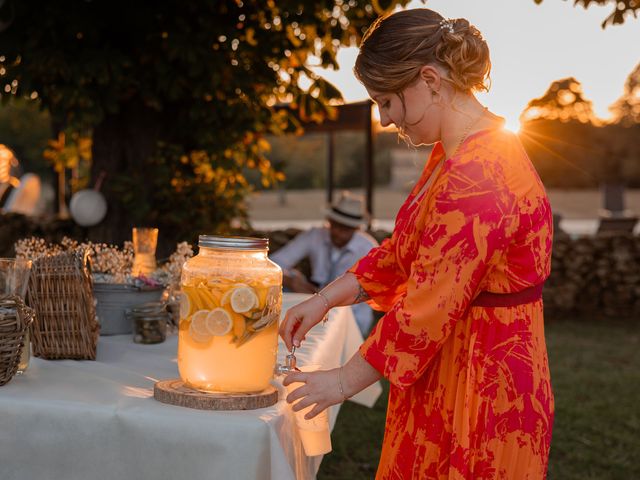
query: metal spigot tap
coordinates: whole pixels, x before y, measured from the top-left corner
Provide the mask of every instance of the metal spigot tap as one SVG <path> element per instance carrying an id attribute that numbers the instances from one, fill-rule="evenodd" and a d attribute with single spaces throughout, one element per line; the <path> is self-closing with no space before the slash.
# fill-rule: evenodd
<path id="1" fill-rule="evenodd" d="M 297 367 L 297 360 L 295 355 L 296 347 L 292 346 L 291 353 L 286 356 L 284 365 L 278 364 L 276 367 L 276 375 L 285 375 L 293 371 L 300 371 Z"/>

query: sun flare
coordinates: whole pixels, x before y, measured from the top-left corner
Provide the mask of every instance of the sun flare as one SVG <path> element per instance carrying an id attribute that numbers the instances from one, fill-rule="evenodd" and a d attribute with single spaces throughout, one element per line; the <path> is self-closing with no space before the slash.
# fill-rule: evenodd
<path id="1" fill-rule="evenodd" d="M 521 125 L 519 121 L 508 118 L 505 118 L 505 120 L 504 129 L 517 134 L 521 129 Z"/>

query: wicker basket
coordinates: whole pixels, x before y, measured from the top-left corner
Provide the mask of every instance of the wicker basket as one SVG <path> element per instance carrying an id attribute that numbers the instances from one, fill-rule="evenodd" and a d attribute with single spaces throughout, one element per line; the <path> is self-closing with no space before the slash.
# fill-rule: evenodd
<path id="1" fill-rule="evenodd" d="M 33 319 L 33 314 L 31 309 L 25 307 L 24 303 L 20 297 L 14 296 L 2 296 L 0 299 L 0 387 L 10 381 L 16 373 L 24 346 L 24 340 L 26 332 Z"/>
<path id="2" fill-rule="evenodd" d="M 95 360 L 99 330 L 99 326 L 96 319 L 88 252 L 80 250 L 37 259 L 33 263 L 28 292 L 28 304 L 36 310 L 35 320 L 32 327 L 32 347 L 34 356 L 50 359 L 84 359 Z"/>

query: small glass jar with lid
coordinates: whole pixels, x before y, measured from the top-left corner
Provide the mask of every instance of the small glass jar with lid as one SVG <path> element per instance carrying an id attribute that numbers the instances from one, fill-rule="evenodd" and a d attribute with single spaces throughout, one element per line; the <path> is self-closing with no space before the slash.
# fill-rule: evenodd
<path id="1" fill-rule="evenodd" d="M 166 341 L 166 335 L 167 325 L 170 321 L 170 315 L 166 308 L 165 304 L 161 302 L 151 302 L 135 306 L 125 311 L 125 315 L 133 323 L 133 340 L 135 343 L 148 344 L 160 343 Z"/>
<path id="2" fill-rule="evenodd" d="M 250 393 L 260 392 L 267 388 L 274 372 L 277 352 L 278 321 L 280 316 L 282 295 L 282 273 L 280 267 L 268 259 L 268 239 L 245 237 L 232 237 L 201 235 L 199 239 L 199 253 L 184 263 L 181 280 L 179 336 L 178 341 L 178 366 L 181 379 L 186 385 L 205 392 Z"/>

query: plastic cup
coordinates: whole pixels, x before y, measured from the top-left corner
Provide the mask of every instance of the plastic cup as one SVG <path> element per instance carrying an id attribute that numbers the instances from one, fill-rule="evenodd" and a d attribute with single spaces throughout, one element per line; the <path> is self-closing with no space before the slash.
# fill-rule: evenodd
<path id="1" fill-rule="evenodd" d="M 312 419 L 304 419 L 305 415 L 312 409 L 315 404 L 299 411 L 293 411 L 295 420 L 306 456 L 315 456 L 329 453 L 332 449 L 329 426 L 328 410 L 326 409 Z M 306 365 L 298 368 L 304 372 L 312 372 L 320 369 L 320 365 Z M 287 386 L 287 395 L 305 384 L 297 381 Z"/>

